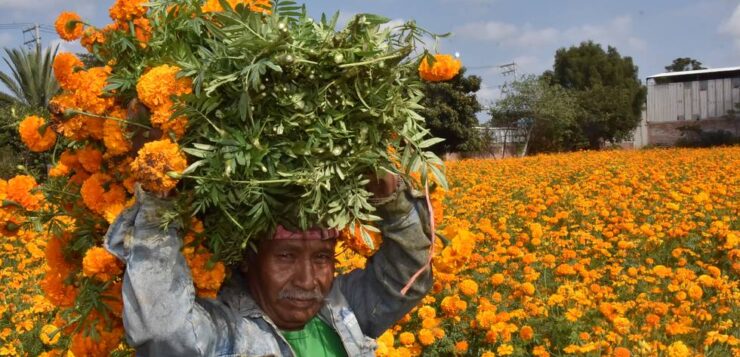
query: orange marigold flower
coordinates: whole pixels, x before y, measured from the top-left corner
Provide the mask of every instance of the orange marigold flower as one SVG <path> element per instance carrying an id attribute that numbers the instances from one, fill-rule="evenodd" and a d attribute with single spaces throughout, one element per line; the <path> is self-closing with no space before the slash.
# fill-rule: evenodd
<path id="1" fill-rule="evenodd" d="M 417 313 L 419 317 L 423 320 L 430 319 L 436 317 L 436 310 L 432 307 L 428 305 L 425 305 L 418 309 Z"/>
<path id="2" fill-rule="evenodd" d="M 463 281 L 459 283 L 458 287 L 461 293 L 467 296 L 471 296 L 477 294 L 478 290 L 478 285 L 474 280 L 470 279 L 464 279 Z"/>
<path id="3" fill-rule="evenodd" d="M 418 335 L 419 343 L 423 346 L 428 346 L 434 343 L 435 341 L 435 337 L 433 333 L 430 329 L 423 328 L 419 330 Z"/>
<path id="4" fill-rule="evenodd" d="M 514 347 L 508 344 L 503 344 L 498 347 L 496 351 L 499 356 L 506 356 L 511 355 L 514 351 Z"/>
<path id="5" fill-rule="evenodd" d="M 98 172 L 90 176 L 83 182 L 80 193 L 86 206 L 92 211 L 100 215 L 105 215 L 108 208 L 115 205 L 122 205 L 126 200 L 126 191 L 120 184 L 114 183 L 112 177 L 107 174 Z"/>
<path id="6" fill-rule="evenodd" d="M 171 97 L 192 93 L 192 80 L 189 78 L 177 78 L 177 74 L 180 70 L 179 66 L 161 65 L 150 70 L 141 76 L 137 84 L 137 91 L 138 97 L 152 112 L 150 119 L 153 126 L 161 128 L 165 132 L 172 131 L 178 139 L 184 134 L 187 123 L 187 119 L 183 117 L 171 118 L 173 111 L 173 101 Z"/>
<path id="7" fill-rule="evenodd" d="M 48 126 L 46 120 L 37 116 L 32 115 L 27 117 L 19 124 L 19 131 L 21 139 L 26 146 L 33 152 L 42 152 L 48 150 L 55 144 L 57 136 L 55 132 Z M 41 128 L 44 128 L 43 133 L 41 132 Z"/>
<path id="8" fill-rule="evenodd" d="M 404 345 L 407 346 L 412 345 L 415 341 L 416 340 L 414 334 L 409 332 L 402 332 L 399 336 L 399 342 Z"/>
<path id="9" fill-rule="evenodd" d="M 195 287 L 200 291 L 218 291 L 225 277 L 225 265 L 221 262 L 217 262 L 210 268 L 208 268 L 209 262 L 212 258 L 212 254 L 203 247 L 199 246 L 192 255 L 186 256 L 186 260 L 191 271 Z"/>
<path id="10" fill-rule="evenodd" d="M 58 34 L 61 38 L 65 40 L 70 41 L 78 39 L 82 34 L 84 25 L 82 24 L 80 16 L 73 12 L 62 12 L 57 18 L 55 22 L 55 28 Z"/>
<path id="11" fill-rule="evenodd" d="M 464 354 L 465 353 L 468 351 L 469 345 L 467 341 L 460 341 L 455 344 L 455 351 L 458 353 Z"/>
<path id="12" fill-rule="evenodd" d="M 674 342 L 669 346 L 666 351 L 668 357 L 688 357 L 692 355 L 690 350 L 681 340 Z"/>
<path id="13" fill-rule="evenodd" d="M 176 78 L 180 69 L 179 67 L 164 64 L 153 68 L 140 77 L 136 87 L 138 97 L 150 110 L 170 110 L 173 103 L 170 97 L 192 93 L 192 80 L 189 78 Z"/>
<path id="14" fill-rule="evenodd" d="M 520 329 L 519 334 L 519 335 L 521 339 L 526 341 L 531 340 L 534 336 L 534 332 L 532 327 L 527 325 L 525 325 Z"/>
<path id="15" fill-rule="evenodd" d="M 130 20 L 144 16 L 147 10 L 145 6 L 148 0 L 117 0 L 109 10 L 109 15 L 112 20 L 124 23 Z"/>
<path id="16" fill-rule="evenodd" d="M 103 96 L 108 77 L 112 69 L 107 65 L 102 67 L 94 67 L 87 70 L 77 72 L 78 80 L 80 84 L 74 91 L 74 96 L 79 108 L 75 108 L 88 113 L 99 115 L 103 115 L 114 103 L 114 98 Z M 102 122 L 101 124 L 101 135 L 102 133 Z"/>
<path id="17" fill-rule="evenodd" d="M 132 174 L 143 186 L 147 190 L 155 192 L 167 192 L 174 188 L 178 181 L 168 176 L 168 172 L 182 173 L 186 168 L 187 162 L 178 145 L 168 139 L 150 142 L 145 144 L 143 148 L 139 150 L 137 157 L 131 164 L 131 170 Z"/>
<path id="18" fill-rule="evenodd" d="M 105 249 L 101 247 L 94 247 L 87 250 L 82 262 L 83 275 L 85 276 L 94 278 L 103 282 L 106 282 L 111 280 L 123 272 L 122 265 L 119 260 Z"/>
<path id="19" fill-rule="evenodd" d="M 43 199 L 43 195 L 39 192 L 31 192 L 37 187 L 37 183 L 34 177 L 26 175 L 18 175 L 7 181 L 6 195 L 6 199 L 18 203 L 27 210 L 32 211 L 40 209 Z"/>
<path id="20" fill-rule="evenodd" d="M 105 32 L 92 27 L 87 27 L 83 33 L 80 39 L 80 44 L 90 52 L 94 52 L 95 44 L 105 44 Z"/>
<path id="21" fill-rule="evenodd" d="M 691 284 L 691 285 L 688 290 L 688 294 L 690 298 L 694 300 L 698 300 L 702 298 L 703 294 L 703 290 L 702 289 L 699 285 L 695 284 Z"/>
<path id="22" fill-rule="evenodd" d="M 39 336 L 39 338 L 44 345 L 55 345 L 59 340 L 61 336 L 61 332 L 58 327 L 51 324 L 45 324 L 41 329 Z"/>
<path id="23" fill-rule="evenodd" d="M 54 236 L 49 239 L 46 245 L 44 253 L 46 260 L 46 264 L 48 268 L 63 275 L 68 274 L 73 268 L 66 258 L 63 250 L 71 237 L 68 232 L 59 236 Z"/>
<path id="24" fill-rule="evenodd" d="M 106 324 L 99 321 L 96 325 L 96 339 L 93 334 L 86 335 L 84 328 L 73 335 L 70 346 L 70 351 L 76 356 L 107 356 L 119 345 L 124 333 L 122 326 L 116 326 L 109 330 L 105 329 Z"/>
<path id="25" fill-rule="evenodd" d="M 549 353 L 544 346 L 536 346 L 533 350 L 532 352 L 533 356 L 540 357 L 549 357 L 550 355 Z"/>
<path id="26" fill-rule="evenodd" d="M 117 120 L 105 120 L 103 130 L 103 139 L 106 149 L 106 153 L 115 156 L 121 155 L 127 153 L 131 150 L 132 146 L 125 132 L 125 124 Z M 125 118 L 126 114 L 125 110 L 121 108 L 115 108 L 109 116 L 122 119 Z"/>
<path id="27" fill-rule="evenodd" d="M 267 0 L 227 0 L 231 8 L 235 8 L 239 4 L 243 4 L 249 8 L 253 12 L 262 12 L 266 14 L 270 14 L 271 1 Z M 201 11 L 205 13 L 214 12 L 220 12 L 224 10 L 219 1 L 220 0 L 207 0 L 205 4 L 201 7 Z"/>
<path id="28" fill-rule="evenodd" d="M 142 48 L 146 48 L 149 41 L 151 37 L 152 28 L 148 19 L 144 18 L 138 18 L 133 21 L 134 27 L 135 36 L 139 42 L 139 46 Z"/>
<path id="29" fill-rule="evenodd" d="M 631 324 L 630 320 L 624 317 L 617 317 L 612 321 L 615 329 L 618 333 L 623 335 L 628 333 L 630 329 L 631 325 Z"/>
<path id="30" fill-rule="evenodd" d="M 61 88 L 68 90 L 77 86 L 75 72 L 76 68 L 83 68 L 84 64 L 78 57 L 71 53 L 67 52 L 61 52 L 54 57 L 53 68 L 54 74 L 57 80 L 60 84 Z"/>
<path id="31" fill-rule="evenodd" d="M 85 170 L 90 173 L 94 173 L 99 172 L 102 164 L 103 157 L 102 152 L 96 149 L 90 145 L 89 145 L 76 151 L 76 156 L 78 161 Z"/>
<path id="32" fill-rule="evenodd" d="M 422 60 L 418 68 L 419 74 L 422 79 L 433 82 L 449 80 L 453 78 L 459 73 L 461 66 L 461 62 L 457 59 L 450 55 L 440 54 L 434 54 L 433 59 L 426 55 Z"/>
<path id="33" fill-rule="evenodd" d="M 73 306 L 77 296 L 78 291 L 74 286 L 65 284 L 65 281 L 69 275 L 65 272 L 60 272 L 52 270 L 47 270 L 46 274 L 40 283 L 40 285 L 47 299 L 55 305 L 59 307 L 69 307 Z"/>
<path id="34" fill-rule="evenodd" d="M 631 355 L 630 351 L 626 348 L 622 347 L 617 347 L 613 352 L 613 356 L 616 357 L 630 357 Z"/>
<path id="35" fill-rule="evenodd" d="M 524 282 L 520 287 L 521 291 L 526 295 L 528 296 L 532 296 L 534 294 L 535 290 L 535 287 L 532 283 L 528 282 Z"/>

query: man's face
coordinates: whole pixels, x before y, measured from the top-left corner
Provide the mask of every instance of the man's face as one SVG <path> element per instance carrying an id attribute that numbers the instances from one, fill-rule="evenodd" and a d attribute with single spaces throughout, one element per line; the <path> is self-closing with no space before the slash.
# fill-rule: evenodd
<path id="1" fill-rule="evenodd" d="M 288 240 L 267 240 L 261 243 L 256 258 L 249 263 L 248 282 L 250 290 L 257 303 L 278 328 L 285 330 L 293 330 L 300 329 L 319 312 L 333 283 L 335 265 L 334 256 L 335 240 L 321 240 L 292 239 Z"/>

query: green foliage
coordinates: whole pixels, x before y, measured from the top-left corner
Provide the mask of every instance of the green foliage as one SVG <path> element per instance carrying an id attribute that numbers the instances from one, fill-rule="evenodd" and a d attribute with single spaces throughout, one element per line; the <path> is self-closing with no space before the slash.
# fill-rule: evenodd
<path id="1" fill-rule="evenodd" d="M 580 107 L 580 113 L 577 119 L 580 136 L 587 141 L 589 149 L 599 149 L 606 141 L 615 142 L 627 138 L 640 122 L 641 109 L 645 99 L 646 90 L 638 78 L 638 70 L 630 57 L 622 57 L 616 49 L 610 45 L 606 52 L 598 44 L 589 41 L 581 43 L 579 47 L 561 48 L 556 53 L 553 71 L 545 74 L 554 84 L 558 84 L 569 90 L 574 90 Z"/>
<path id="2" fill-rule="evenodd" d="M 669 72 L 677 72 L 682 71 L 697 70 L 706 69 L 701 62 L 695 59 L 687 57 L 680 57 L 673 60 L 672 64 L 665 66 L 665 70 Z"/>
<path id="3" fill-rule="evenodd" d="M 566 90 L 559 85 L 550 83 L 546 78 L 529 75 L 506 85 L 502 91 L 503 95 L 489 110 L 491 117 L 490 125 L 497 127 L 510 127 L 515 126 L 522 120 L 530 121 L 528 150 L 532 153 L 572 150 L 579 145 L 578 139 L 575 134 L 578 130 L 576 119 L 579 113 L 578 103 L 574 92 Z"/>
<path id="4" fill-rule="evenodd" d="M 33 51 L 28 51 L 24 48 L 12 49 L 5 48 L 6 57 L 2 58 L 11 70 L 11 75 L 0 72 L 0 82 L 10 90 L 12 95 L 0 95 L 0 102 L 12 102 L 31 107 L 46 107 L 50 99 L 59 91 L 59 86 L 53 75 L 52 66 L 57 49 L 48 48 L 43 51 L 38 47 Z"/>
<path id="5" fill-rule="evenodd" d="M 189 204 L 178 208 L 203 216 L 210 245 L 219 258 L 229 263 L 238 260 L 251 239 L 270 233 L 276 224 L 305 229 L 314 226 L 341 228 L 362 225 L 366 241 L 372 244 L 367 230 L 374 230 L 368 223 L 377 220 L 366 189 L 367 174 L 388 171 L 406 175 L 419 170 L 424 181 L 430 174 L 444 182 L 440 159 L 427 149 L 438 141 L 430 136 L 420 112 L 424 88 L 416 73 L 418 59 L 411 56 L 423 31 L 410 22 L 394 30 L 380 28 L 388 18 L 369 14 L 356 15 L 342 30 L 335 30 L 339 15 L 315 21 L 308 17 L 304 8 L 291 1 L 275 1 L 271 15 L 252 12 L 242 6 L 215 13 L 201 14 L 200 1 L 181 1 L 177 11 L 169 11 L 173 1 L 160 0 L 151 3 L 149 18 L 153 25 L 152 37 L 145 49 L 139 48 L 130 34 L 113 32 L 103 45 L 97 45 L 93 52 L 100 62 L 117 59 L 107 87 L 124 104 L 136 96 L 135 85 L 146 69 L 163 64 L 175 64 L 182 69 L 181 75 L 193 79 L 193 93 L 181 99 L 174 116 L 186 115 L 189 119 L 188 132 L 179 142 L 189 156 L 189 162 L 180 191 Z M 392 162 L 401 162 L 400 170 Z"/>
<path id="6" fill-rule="evenodd" d="M 426 121 L 426 126 L 430 129 L 433 136 L 443 138 L 444 141 L 432 146 L 432 150 L 439 155 L 451 152 L 474 152 L 480 149 L 481 143 L 480 137 L 476 128 L 479 124 L 476 115 L 482 108 L 476 97 L 476 93 L 481 87 L 481 78 L 475 75 L 465 76 L 465 68 L 462 68 L 459 74 L 451 80 L 443 82 L 430 82 L 424 84 L 424 92 L 426 96 L 422 103 L 425 108 L 421 112 Z"/>

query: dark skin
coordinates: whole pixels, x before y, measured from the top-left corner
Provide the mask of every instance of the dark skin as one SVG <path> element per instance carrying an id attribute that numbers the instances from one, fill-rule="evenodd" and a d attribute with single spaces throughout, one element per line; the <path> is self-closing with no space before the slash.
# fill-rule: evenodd
<path id="1" fill-rule="evenodd" d="M 324 303 L 324 298 L 329 292 L 333 284 L 335 269 L 334 251 L 336 240 L 319 240 L 288 239 L 284 240 L 263 240 L 258 247 L 258 253 L 250 258 L 248 264 L 248 288 L 251 295 L 266 315 L 282 330 L 299 330 L 318 313 Z M 379 179 L 373 174 L 366 189 L 376 197 L 387 197 L 395 191 L 398 178 L 390 173 Z"/>

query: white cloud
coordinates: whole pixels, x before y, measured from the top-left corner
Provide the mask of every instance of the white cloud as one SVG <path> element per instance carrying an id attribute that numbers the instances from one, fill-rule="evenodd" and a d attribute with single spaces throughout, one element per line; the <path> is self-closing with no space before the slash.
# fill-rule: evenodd
<path id="1" fill-rule="evenodd" d="M 565 42 L 570 45 L 577 44 L 586 40 L 592 40 L 598 43 L 620 47 L 627 47 L 631 50 L 643 51 L 647 47 L 645 41 L 632 33 L 632 19 L 628 16 L 620 16 L 604 24 L 593 25 L 589 24 L 568 28 L 562 30 L 550 27 L 537 28 L 529 24 L 523 26 L 495 21 L 468 23 L 455 29 L 455 33 L 460 37 L 480 41 L 494 42 L 508 47 L 529 48 L 538 48 L 542 46 L 560 46 Z"/>
<path id="2" fill-rule="evenodd" d="M 452 32 L 461 37 L 477 40 L 499 42 L 503 41 L 515 35 L 518 31 L 517 26 L 510 24 L 494 21 L 490 21 L 488 22 L 476 22 L 467 24 L 457 28 Z"/>
<path id="3" fill-rule="evenodd" d="M 719 33 L 726 34 L 732 37 L 734 42 L 736 46 L 740 48 L 740 3 L 734 11 L 730 18 L 721 24 L 719 28 Z"/>
<path id="4" fill-rule="evenodd" d="M 558 31 L 553 28 L 536 29 L 526 26 L 512 41 L 513 44 L 520 47 L 535 47 L 554 43 L 558 37 Z"/>
<path id="5" fill-rule="evenodd" d="M 497 86 L 493 87 L 487 85 L 485 81 L 481 83 L 481 88 L 476 94 L 478 100 L 484 108 L 486 108 L 493 104 L 496 100 L 500 98 L 501 92 L 500 87 Z"/>
<path id="6" fill-rule="evenodd" d="M 606 46 L 611 46 L 619 48 L 625 47 L 629 50 L 636 51 L 644 51 L 647 47 L 646 42 L 640 38 L 632 34 L 632 18 L 629 16 L 619 16 L 608 22 L 601 25 L 584 25 L 570 28 L 564 31 L 563 35 L 564 39 L 575 45 L 583 41 L 591 40 Z"/>

